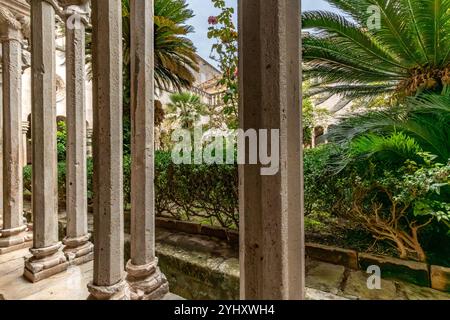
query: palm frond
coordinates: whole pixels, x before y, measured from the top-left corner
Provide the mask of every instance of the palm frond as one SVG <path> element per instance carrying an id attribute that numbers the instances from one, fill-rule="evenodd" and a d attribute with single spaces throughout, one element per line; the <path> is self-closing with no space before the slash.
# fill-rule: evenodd
<path id="1" fill-rule="evenodd" d="M 440 92 L 444 86 L 450 84 L 450 0 L 327 0 L 331 5 L 340 10 L 341 14 L 324 11 L 311 11 L 303 13 L 303 28 L 311 32 L 303 38 L 303 54 L 305 74 L 306 79 L 316 78 L 324 89 L 356 98 L 363 97 L 365 93 L 372 97 L 378 89 L 382 95 L 388 93 L 400 101 L 406 96 L 413 96 L 424 91 Z M 380 26 L 370 26 L 369 21 L 373 14 L 372 9 L 380 14 Z"/>

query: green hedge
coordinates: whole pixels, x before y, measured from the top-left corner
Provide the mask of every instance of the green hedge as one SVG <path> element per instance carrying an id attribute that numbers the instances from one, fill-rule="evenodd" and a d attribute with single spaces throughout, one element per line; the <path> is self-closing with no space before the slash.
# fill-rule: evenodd
<path id="1" fill-rule="evenodd" d="M 155 207 L 159 216 L 168 216 L 181 220 L 195 221 L 230 228 L 237 229 L 239 220 L 238 213 L 238 174 L 237 165 L 174 165 L 169 152 L 155 152 Z M 341 186 L 347 182 L 330 179 L 325 173 L 327 169 L 327 161 L 336 151 L 327 145 L 316 149 L 306 150 L 304 159 L 305 181 L 305 202 L 306 214 L 316 211 L 324 211 L 328 212 L 341 209 L 336 208 L 343 196 Z M 124 204 L 131 204 L 131 161 L 130 156 L 124 156 L 123 162 L 124 192 Z M 66 169 L 64 161 L 58 163 L 58 191 L 60 206 L 65 204 Z M 92 183 L 93 171 L 93 162 L 91 158 L 87 159 L 88 182 L 88 203 L 91 204 L 93 199 Z M 31 184 L 32 174 L 31 165 L 24 168 L 24 189 L 31 192 Z"/>
<path id="2" fill-rule="evenodd" d="M 166 152 L 157 152 L 155 156 L 155 207 L 159 216 L 168 216 L 182 220 L 194 221 L 236 229 L 238 225 L 238 177 L 236 165 L 176 165 L 172 163 L 171 154 Z M 124 202 L 128 205 L 131 201 L 131 160 L 129 156 L 125 156 L 123 161 L 124 181 Z M 64 162 L 59 162 L 58 167 L 58 192 L 60 205 L 65 203 L 66 169 Z M 88 202 L 92 203 L 93 194 L 92 187 L 93 165 L 92 159 L 87 159 L 88 179 Z M 24 169 L 24 190 L 31 192 L 32 167 L 27 165 Z"/>

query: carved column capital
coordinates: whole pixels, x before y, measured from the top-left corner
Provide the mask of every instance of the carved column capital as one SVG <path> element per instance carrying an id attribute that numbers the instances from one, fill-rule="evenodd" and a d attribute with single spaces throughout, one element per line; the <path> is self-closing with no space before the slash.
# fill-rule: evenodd
<path id="1" fill-rule="evenodd" d="M 59 4 L 57 0 L 37 0 L 40 1 L 45 2 L 51 5 L 53 8 L 56 14 L 62 18 L 63 16 L 63 10 Z M 27 0 L 29 2 L 33 0 Z"/>
<path id="2" fill-rule="evenodd" d="M 77 28 L 78 23 L 83 23 L 85 26 L 89 24 L 90 8 L 90 0 L 58 0 L 59 5 L 63 8 L 62 17 L 68 27 Z"/>
<path id="3" fill-rule="evenodd" d="M 23 41 L 22 27 L 22 23 L 18 19 L 18 17 L 13 14 L 10 10 L 0 6 L 0 42 L 12 40 Z"/>

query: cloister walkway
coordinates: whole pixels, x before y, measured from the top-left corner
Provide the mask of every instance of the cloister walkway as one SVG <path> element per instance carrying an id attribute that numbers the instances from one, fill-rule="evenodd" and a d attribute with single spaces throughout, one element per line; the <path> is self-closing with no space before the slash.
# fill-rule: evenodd
<path id="1" fill-rule="evenodd" d="M 398 281 L 388 280 L 383 280 L 382 290 L 368 290 L 365 284 L 367 277 L 360 271 L 346 270 L 344 267 L 316 261 L 308 260 L 306 266 L 306 298 L 313 300 L 369 299 L 386 300 L 450 300 L 450 294 Z M 79 267 L 75 266 L 69 268 L 64 272 L 56 275 L 37 283 L 31 284 L 22 277 L 23 271 L 23 258 L 30 253 L 26 248 L 0 257 L 0 299 L 49 300 L 85 300 L 89 293 L 86 285 L 92 280 L 93 263 L 89 262 Z M 184 299 L 174 294 L 169 294 L 163 299 L 168 300 Z"/>
<path id="2" fill-rule="evenodd" d="M 93 260 L 92 280 L 88 286 L 90 298 L 99 300 L 136 299 L 154 300 L 163 297 L 170 290 L 166 278 L 160 270 L 155 252 L 154 127 L 154 0 L 130 0 L 131 42 L 129 55 L 131 68 L 130 108 L 132 128 L 131 143 L 131 221 L 130 260 L 124 265 L 123 125 L 123 81 L 122 0 L 0 0 L 0 40 L 2 47 L 2 171 L 3 224 L 0 234 L 0 253 L 7 260 L 10 251 L 21 250 L 29 241 L 31 255 L 24 261 L 23 274 L 31 288 L 45 285 L 33 284 L 68 272 L 75 264 L 88 269 Z M 272 175 L 260 175 L 266 165 L 262 158 L 258 163 L 240 166 L 240 297 L 244 299 L 304 299 L 304 257 L 301 98 L 301 17 L 300 1 L 284 0 L 239 0 L 239 7 L 239 91 L 239 111 L 240 129 L 280 133 L 271 150 L 279 149 L 279 170 Z M 66 179 L 67 229 L 62 242 L 58 233 L 58 199 L 57 158 L 55 38 L 58 20 L 64 24 L 65 39 L 67 134 Z M 31 125 L 32 157 L 32 194 L 33 238 L 31 242 L 26 233 L 28 228 L 23 218 L 23 132 L 21 114 L 23 52 L 31 53 L 31 86 L 32 108 Z M 86 31 L 92 28 L 91 51 L 94 119 L 93 124 L 93 195 L 94 227 L 92 238 L 87 229 L 86 62 Z M 245 149 L 246 159 L 251 159 L 250 147 Z M 13 262 L 18 266 L 21 254 Z M 70 292 L 60 292 L 70 298 Z"/>

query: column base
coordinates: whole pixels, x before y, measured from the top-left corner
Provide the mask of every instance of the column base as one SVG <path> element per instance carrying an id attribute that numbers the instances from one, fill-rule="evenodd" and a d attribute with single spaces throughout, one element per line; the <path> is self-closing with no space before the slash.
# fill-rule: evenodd
<path id="1" fill-rule="evenodd" d="M 1 234 L 0 239 L 0 255 L 8 253 L 14 251 L 26 248 L 30 248 L 32 245 L 32 236 L 26 233 L 28 226 L 24 225 L 18 228 L 10 229 L 5 229 L 0 231 Z"/>
<path id="2" fill-rule="evenodd" d="M 62 241 L 65 245 L 63 251 L 67 259 L 71 265 L 80 265 L 93 260 L 93 251 L 94 245 L 89 241 L 90 237 L 90 234 L 77 238 L 66 238 Z"/>
<path id="3" fill-rule="evenodd" d="M 129 300 L 129 294 L 126 282 L 123 280 L 118 283 L 114 285 L 108 286 L 96 286 L 92 282 L 88 284 L 88 289 L 90 293 L 88 300 Z"/>
<path id="4" fill-rule="evenodd" d="M 62 244 L 58 243 L 55 245 L 44 248 L 36 248 L 38 249 L 31 248 L 30 251 L 33 256 L 29 258 L 25 261 L 24 276 L 26 279 L 34 283 L 50 277 L 51 276 L 67 270 L 69 264 L 65 256 L 61 250 Z"/>
<path id="5" fill-rule="evenodd" d="M 158 266 L 158 260 L 156 257 L 155 260 L 147 265 L 139 266 L 133 265 L 129 260 L 126 267 L 127 275 L 126 279 L 128 283 L 130 292 L 130 300 L 160 300 L 166 296 L 169 292 L 169 284 L 164 274 L 160 270 Z"/>

